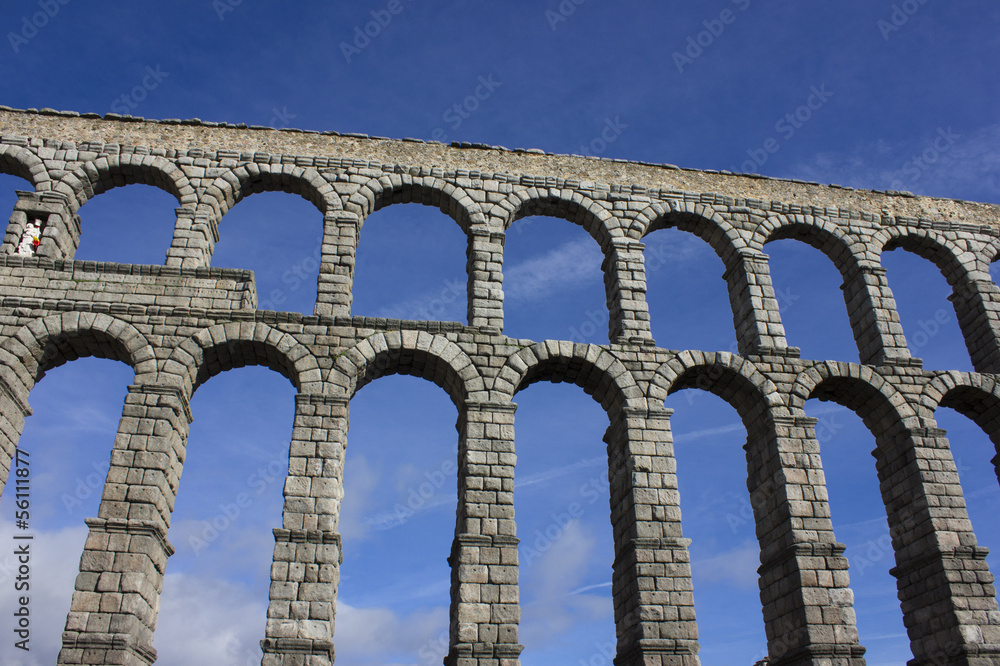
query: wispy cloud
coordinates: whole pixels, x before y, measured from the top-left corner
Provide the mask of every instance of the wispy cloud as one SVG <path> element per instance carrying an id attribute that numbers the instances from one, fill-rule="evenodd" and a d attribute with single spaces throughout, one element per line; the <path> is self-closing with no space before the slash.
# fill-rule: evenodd
<path id="1" fill-rule="evenodd" d="M 504 292 L 506 301 L 535 301 L 544 299 L 560 291 L 589 282 L 600 282 L 602 275 L 599 269 L 604 256 L 595 241 L 589 238 L 582 238 L 564 244 L 546 253 L 504 269 Z"/>
<path id="2" fill-rule="evenodd" d="M 996 200 L 1000 197 L 1000 123 L 972 130 L 944 127 L 931 130 L 913 140 L 901 143 L 891 143 L 883 139 L 854 145 L 850 150 L 818 153 L 809 162 L 797 164 L 787 175 L 822 182 L 830 182 L 858 188 L 905 190 L 921 195 L 944 197 L 975 197 Z"/>
<path id="3" fill-rule="evenodd" d="M 715 583 L 746 588 L 756 587 L 758 578 L 757 569 L 760 565 L 759 552 L 759 546 L 754 540 L 748 540 L 735 549 L 707 558 L 692 557 L 692 574 L 696 581 L 701 581 L 705 583 Z"/>

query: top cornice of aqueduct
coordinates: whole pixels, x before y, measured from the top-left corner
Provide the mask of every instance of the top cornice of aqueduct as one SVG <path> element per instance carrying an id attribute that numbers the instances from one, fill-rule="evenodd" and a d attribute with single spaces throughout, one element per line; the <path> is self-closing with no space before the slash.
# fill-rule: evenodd
<path id="1" fill-rule="evenodd" d="M 374 137 L 367 135 L 217 123 L 199 120 L 149 120 L 138 117 L 38 109 L 19 110 L 0 105 L 0 141 L 8 143 L 16 138 L 77 143 L 98 143 L 181 151 L 228 151 L 241 154 L 260 153 L 305 157 L 350 158 L 379 164 L 475 171 L 488 177 L 500 173 L 513 178 L 555 178 L 620 188 L 635 193 L 652 190 L 699 195 L 707 193 L 735 199 L 760 201 L 766 208 L 770 202 L 812 208 L 835 208 L 852 212 L 851 216 L 888 221 L 927 221 L 990 226 L 1000 232 L 1000 205 L 912 195 L 908 193 L 865 190 L 794 180 L 779 179 L 750 174 L 734 174 L 615 159 L 552 154 L 535 149 L 514 149 L 462 142 L 449 145 L 431 141 Z"/>

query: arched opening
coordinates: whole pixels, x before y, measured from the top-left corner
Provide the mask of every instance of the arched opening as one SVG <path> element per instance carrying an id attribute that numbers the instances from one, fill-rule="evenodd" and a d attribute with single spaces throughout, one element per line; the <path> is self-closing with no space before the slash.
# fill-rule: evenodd
<path id="1" fill-rule="evenodd" d="M 83 261 L 99 261 L 138 264 L 163 264 L 172 239 L 178 204 L 177 199 L 168 192 L 150 185 L 133 184 L 111 189 L 91 199 L 78 210 L 81 230 L 80 244 L 74 258 Z"/>
<path id="2" fill-rule="evenodd" d="M 275 542 L 271 529 L 282 526 L 282 491 L 288 471 L 289 445 L 293 422 L 295 390 L 286 378 L 265 367 L 255 366 L 221 373 L 199 386 L 191 401 L 192 422 L 186 448 L 186 456 L 168 536 L 176 551 L 167 566 L 154 645 L 162 663 L 214 663 L 238 666 L 260 662 L 270 584 L 270 571 Z"/>
<path id="3" fill-rule="evenodd" d="M 15 537 L 33 536 L 29 544 L 30 560 L 30 653 L 37 663 L 56 663 L 88 529 L 83 519 L 97 517 L 127 388 L 134 380 L 134 372 L 127 364 L 94 358 L 81 358 L 49 371 L 29 394 L 33 415 L 28 417 L 18 444 L 29 473 L 27 497 L 19 498 L 14 466 L 0 501 L 0 537 L 8 546 L 0 556 L 0 583 L 7 592 L 0 596 L 0 610 L 5 618 L 13 618 L 18 607 L 15 586 L 19 563 L 14 555 Z M 0 642 L 0 663 L 23 663 L 25 652 L 15 647 L 16 636 L 11 632 L 10 639 Z M 17 500 L 28 499 L 28 529 L 17 528 L 15 511 Z"/>
<path id="4" fill-rule="evenodd" d="M 504 327 L 506 335 L 538 341 L 547 339 L 566 340 L 579 343 L 607 344 L 609 312 L 602 268 L 604 256 L 598 243 L 579 225 L 559 218 L 538 216 L 530 216 L 516 220 L 507 231 L 504 249 Z"/>
<path id="5" fill-rule="evenodd" d="M 757 570 L 760 565 L 760 548 L 755 533 L 755 520 L 747 485 L 747 459 L 743 447 L 746 441 L 746 429 L 738 413 L 727 402 L 707 391 L 687 389 L 668 396 L 664 406 L 675 410 L 670 420 L 676 458 L 684 537 L 691 540 L 690 550 L 695 609 L 698 625 L 700 656 L 703 664 L 752 663 L 767 656 Z"/>
<path id="6" fill-rule="evenodd" d="M 514 499 L 517 526 L 521 612 L 519 640 L 526 647 L 520 658 L 523 666 L 537 666 L 556 663 L 610 663 L 617 650 L 612 595 L 612 568 L 614 545 L 610 519 L 610 499 L 607 448 L 601 439 L 609 421 L 602 407 L 581 393 L 577 386 L 537 382 L 517 394 L 515 422 L 517 462 Z M 590 661 L 599 655 L 600 661 Z"/>
<path id="7" fill-rule="evenodd" d="M 812 359 L 833 359 L 845 361 L 858 361 L 858 350 L 847 314 L 842 290 L 843 278 L 833 261 L 823 252 L 798 239 L 774 239 L 763 247 L 769 258 L 772 281 L 788 344 L 800 348 L 802 357 Z"/>
<path id="8" fill-rule="evenodd" d="M 34 188 L 29 181 L 17 176 L 6 173 L 0 173 L 0 218 L 3 222 L 3 227 L 5 232 L 18 198 L 16 192 L 19 191 L 34 191 Z"/>
<path id="9" fill-rule="evenodd" d="M 922 359 L 924 368 L 966 371 L 973 371 L 970 357 L 953 306 L 948 300 L 953 290 L 938 268 L 927 259 L 900 247 L 882 253 L 881 262 L 887 272 L 887 279 L 892 291 L 911 356 Z"/>
<path id="10" fill-rule="evenodd" d="M 731 307 L 724 278 L 725 266 L 711 246 L 692 233 L 673 228 L 663 228 L 648 235 L 643 239 L 647 288 L 646 298 L 648 303 L 652 335 L 658 346 L 678 350 L 692 349 L 736 352 L 736 338 Z"/>
<path id="11" fill-rule="evenodd" d="M 352 312 L 353 316 L 401 319 L 467 322 L 467 272 L 466 267 L 467 237 L 455 221 L 432 206 L 411 203 L 388 205 L 368 216 L 360 233 L 356 255 Z"/>
<path id="12" fill-rule="evenodd" d="M 14 175 L 4 173 L 0 173 L 0 209 L 5 219 L 9 219 L 10 215 L 17 200 L 16 191 L 34 191 L 34 188 L 29 181 Z"/>
<path id="13" fill-rule="evenodd" d="M 339 524 L 343 546 L 343 560 L 336 610 L 336 626 L 333 640 L 338 660 L 353 664 L 440 664 L 449 647 L 448 639 L 451 571 L 447 563 L 454 535 L 458 460 L 454 404 L 441 389 L 413 376 L 382 377 L 359 391 L 350 402 L 350 427 L 344 471 L 344 490 Z"/>
<path id="14" fill-rule="evenodd" d="M 258 309 L 313 314 L 316 299 L 323 231 L 323 216 L 312 203 L 302 197 L 279 192 L 264 191 L 242 199 L 219 222 L 219 237 L 212 259 L 212 266 L 254 270 L 258 300 Z"/>
<path id="15" fill-rule="evenodd" d="M 1000 570 L 1000 521 L 996 520 L 1000 512 L 1000 485 L 996 467 L 992 460 L 998 455 L 997 448 L 980 426 L 953 408 L 941 407 L 935 411 L 934 417 L 938 426 L 946 431 L 951 450 L 959 476 L 968 513 L 979 545 L 991 549 L 986 560 L 993 572 Z"/>
<path id="16" fill-rule="evenodd" d="M 871 454 L 876 445 L 874 438 L 859 416 L 849 409 L 836 403 L 822 403 L 814 399 L 806 403 L 806 414 L 817 419 L 815 432 L 820 448 L 834 532 L 837 540 L 845 545 L 860 644 L 868 648 L 865 657 L 872 664 L 897 663 L 903 655 L 910 655 L 910 649 L 897 594 L 896 579 L 888 572 L 896 563 L 875 462 Z"/>

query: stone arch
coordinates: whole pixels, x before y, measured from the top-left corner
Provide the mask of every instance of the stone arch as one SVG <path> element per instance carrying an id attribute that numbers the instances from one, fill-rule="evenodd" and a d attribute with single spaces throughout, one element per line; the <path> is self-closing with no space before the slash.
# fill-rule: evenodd
<path id="1" fill-rule="evenodd" d="M 546 341 L 532 345 L 509 356 L 494 382 L 495 399 L 502 402 L 510 401 L 517 392 L 538 381 L 565 382 L 579 386 L 605 409 L 610 418 L 627 407 L 646 408 L 645 399 L 631 372 L 609 352 L 595 345 L 550 341 Z"/>
<path id="2" fill-rule="evenodd" d="M 899 248 L 909 251 L 930 261 L 937 266 L 951 286 L 968 278 L 970 272 L 981 271 L 988 274 L 989 265 L 981 265 L 981 259 L 974 253 L 964 251 L 956 246 L 943 235 L 930 229 L 921 229 L 893 226 L 881 231 L 873 236 L 871 245 L 879 254 Z"/>
<path id="3" fill-rule="evenodd" d="M 28 393 L 48 370 L 81 357 L 91 356 L 121 361 L 134 369 L 137 383 L 150 383 L 156 374 L 156 362 L 152 348 L 144 336 L 130 324 L 107 314 L 69 312 L 58 315 L 52 315 L 31 321 L 0 343 L 0 365 L 3 379 L 11 390 L 17 392 L 26 405 Z"/>
<path id="4" fill-rule="evenodd" d="M 796 413 L 802 414 L 807 400 L 817 398 L 823 401 L 834 401 L 857 413 L 868 428 L 877 437 L 879 432 L 890 430 L 894 427 L 913 423 L 918 414 L 903 395 L 888 381 L 868 366 L 841 362 L 828 361 L 817 363 L 797 376 L 791 388 L 789 407 Z"/>
<path id="5" fill-rule="evenodd" d="M 48 173 L 41 159 L 24 147 L 7 144 L 0 144 L 0 172 L 20 177 L 32 184 L 36 190 L 47 190 L 51 184 Z"/>
<path id="6" fill-rule="evenodd" d="M 640 212 L 632 222 L 627 232 L 630 237 L 640 239 L 660 229 L 674 228 L 691 233 L 708 243 L 727 266 L 734 255 L 747 249 L 748 245 L 735 227 L 712 207 L 704 204 L 688 202 L 671 202 L 654 202 Z"/>
<path id="7" fill-rule="evenodd" d="M 309 350 L 290 334 L 276 329 L 265 323 L 252 321 L 218 324 L 197 332 L 176 346 L 161 368 L 161 384 L 180 386 L 188 398 L 207 380 L 224 371 L 249 365 L 265 366 L 285 376 L 301 394 L 322 394 L 321 373 L 316 359 Z"/>
<path id="8" fill-rule="evenodd" d="M 994 376 L 971 373 L 949 371 L 938 373 L 924 385 L 920 398 L 920 407 L 926 411 L 926 416 L 932 417 L 938 407 L 949 407 L 962 414 L 979 425 L 997 446 L 1000 455 L 1000 384 Z"/>
<path id="9" fill-rule="evenodd" d="M 757 228 L 751 241 L 751 247 L 763 252 L 764 245 L 774 240 L 792 239 L 804 242 L 827 255 L 846 279 L 856 267 L 867 262 L 877 266 L 877 255 L 869 256 L 871 250 L 858 240 L 850 236 L 837 224 L 825 219 L 806 215 L 787 215 L 776 214 L 768 216 Z"/>
<path id="10" fill-rule="evenodd" d="M 553 188 L 528 188 L 515 190 L 503 200 L 496 203 L 490 211 L 491 217 L 498 220 L 503 229 L 508 229 L 515 222 L 524 217 L 538 215 L 560 218 L 581 226 L 597 241 L 606 254 L 609 249 L 612 238 L 625 236 L 620 222 L 606 209 L 590 198 L 578 192 Z"/>
<path id="11" fill-rule="evenodd" d="M 197 213 L 206 215 L 217 222 L 235 205 L 251 194 L 267 191 L 278 191 L 301 196 L 314 205 L 324 217 L 328 212 L 342 209 L 341 201 L 333 187 L 317 170 L 288 164 L 262 164 L 254 162 L 241 165 L 227 171 L 207 185 L 197 207 Z"/>
<path id="12" fill-rule="evenodd" d="M 429 380 L 445 390 L 456 406 L 463 410 L 465 401 L 475 396 L 483 397 L 485 385 L 479 370 L 469 356 L 457 345 L 446 338 L 423 331 L 387 331 L 377 333 L 362 340 L 337 358 L 327 380 L 330 390 L 349 399 L 367 384 L 386 375 L 399 374 L 414 376 Z"/>
<path id="13" fill-rule="evenodd" d="M 769 414 L 787 414 L 787 407 L 773 382 L 761 373 L 753 362 L 727 352 L 684 351 L 658 367 L 651 380 L 647 393 L 650 404 L 662 405 L 669 395 L 682 389 L 693 388 L 710 391 L 721 398 L 735 409 L 748 429 L 762 416 Z"/>
<path id="14" fill-rule="evenodd" d="M 176 164 L 161 157 L 126 153 L 121 155 L 110 155 L 86 162 L 70 173 L 63 176 L 52 189 L 68 196 L 70 208 L 73 214 L 90 199 L 112 188 L 132 184 L 146 184 L 168 192 L 178 200 L 180 206 L 194 206 L 197 200 L 195 190 L 185 174 Z"/>
<path id="15" fill-rule="evenodd" d="M 454 220 L 467 235 L 472 227 L 486 227 L 486 219 L 479 204 L 462 188 L 439 178 L 429 176 L 423 177 L 406 174 L 386 174 L 377 178 L 372 178 L 358 188 L 345 205 L 345 209 L 358 215 L 361 227 L 369 215 L 389 205 L 403 203 L 416 203 L 436 207 Z"/>

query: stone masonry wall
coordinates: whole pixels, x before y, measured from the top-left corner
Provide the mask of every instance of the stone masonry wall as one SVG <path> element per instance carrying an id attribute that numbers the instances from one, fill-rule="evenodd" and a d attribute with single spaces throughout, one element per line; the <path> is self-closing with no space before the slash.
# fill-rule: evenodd
<path id="1" fill-rule="evenodd" d="M 949 445 L 933 418 L 938 405 L 953 407 L 972 418 L 1000 444 L 1000 294 L 987 269 L 1000 252 L 1000 207 L 755 177 L 467 144 L 453 145 L 206 123 L 1 109 L 0 113 L 0 171 L 27 178 L 35 190 L 20 192 L 0 249 L 0 483 L 5 482 L 29 406 L 30 391 L 47 370 L 84 355 L 118 359 L 134 369 L 97 518 L 91 519 L 58 663 L 151 665 L 160 594 L 169 555 L 170 518 L 184 461 L 192 395 L 207 379 L 230 368 L 261 364 L 285 375 L 298 390 L 282 524 L 277 526 L 263 666 L 333 663 L 341 545 L 338 527 L 350 399 L 366 383 L 396 372 L 426 378 L 447 391 L 459 414 L 459 487 L 452 567 L 450 648 L 445 663 L 458 666 L 513 666 L 519 663 L 518 539 L 513 507 L 517 392 L 536 381 L 575 382 L 607 411 L 618 666 L 693 666 L 700 663 L 687 540 L 683 537 L 667 394 L 687 387 L 713 391 L 736 408 L 747 428 L 747 475 L 760 549 L 760 587 L 771 665 L 858 666 L 865 663 L 856 627 L 847 561 L 832 528 L 815 424 L 803 411 L 809 398 L 834 400 L 857 412 L 876 437 L 876 462 L 895 552 L 899 596 L 916 666 L 1000 664 L 1000 619 L 993 579 L 969 522 Z M 468 237 L 469 312 L 466 322 L 407 321 L 352 316 L 351 293 L 358 234 L 369 213 L 401 201 L 433 205 L 454 219 Z M 610 317 L 608 345 L 514 339 L 503 335 L 503 244 L 505 231 L 518 218 L 536 213 L 561 217 L 581 225 L 601 248 Z M 225 213 L 245 196 L 264 189 L 297 193 L 315 204 L 325 218 L 317 301 L 313 315 L 258 310 L 252 272 L 209 268 Z M 673 350 L 655 346 L 645 301 L 644 235 L 666 226 L 692 231 L 712 246 L 725 264 L 739 353 Z M 858 347 L 858 364 L 804 359 L 786 341 L 762 245 L 775 238 L 797 238 L 826 252 L 844 277 L 845 301 Z M 900 245 L 935 262 L 955 290 L 952 298 L 976 373 L 928 372 L 909 354 L 879 254 Z M 137 182 L 160 187 L 178 199 L 176 227 L 162 267 L 73 261 L 80 234 L 78 207 L 108 189 Z"/>

